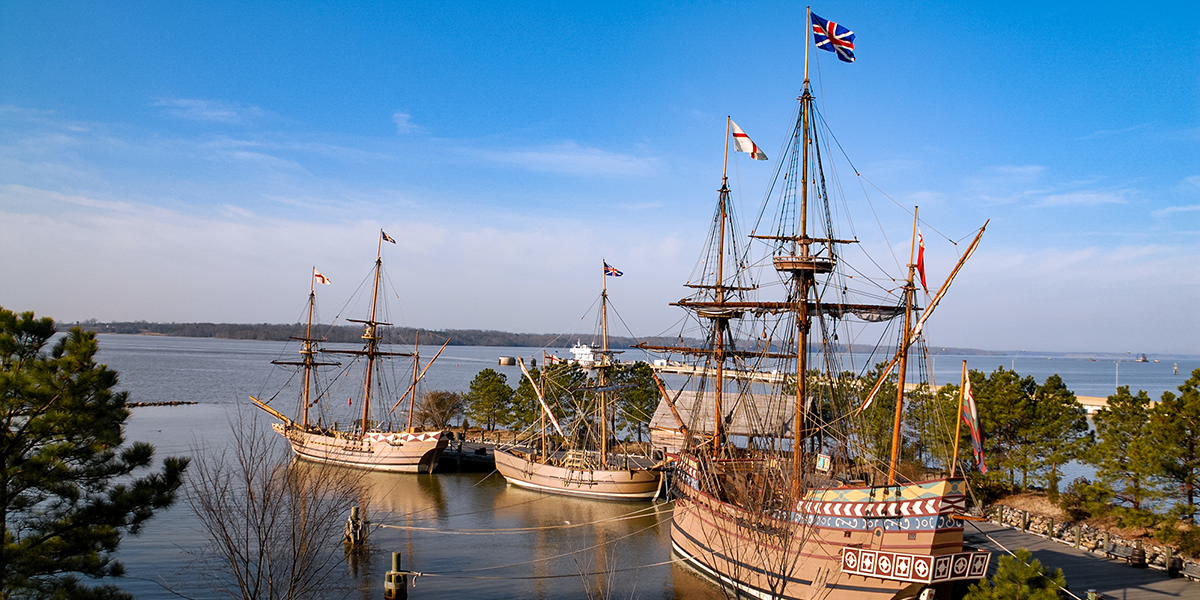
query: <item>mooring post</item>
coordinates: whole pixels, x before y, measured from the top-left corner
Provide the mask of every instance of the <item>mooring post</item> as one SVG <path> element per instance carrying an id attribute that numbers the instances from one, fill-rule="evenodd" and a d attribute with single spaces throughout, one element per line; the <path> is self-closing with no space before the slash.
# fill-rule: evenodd
<path id="1" fill-rule="evenodd" d="M 1081 547 L 1082 529 L 1082 525 L 1077 524 L 1075 528 L 1075 536 L 1074 545 L 1077 550 Z"/>
<path id="2" fill-rule="evenodd" d="M 1053 518 L 1049 518 L 1048 522 L 1047 533 L 1047 539 L 1051 540 L 1055 539 L 1055 526 L 1054 528 L 1055 523 Z"/>
<path id="3" fill-rule="evenodd" d="M 1022 531 L 1028 532 L 1029 528 L 1030 520 L 1028 511 L 1022 511 L 1022 516 L 1021 520 L 1022 526 Z"/>
<path id="4" fill-rule="evenodd" d="M 384 593 L 385 600 L 407 600 L 407 574 L 401 571 L 401 553 L 397 552 L 393 552 L 391 570 L 385 574 Z"/>
<path id="5" fill-rule="evenodd" d="M 363 543 L 365 535 L 364 523 L 361 517 L 360 511 L 360 507 L 356 506 L 351 508 L 350 515 L 345 525 L 344 530 L 343 543 L 348 547 L 353 548 L 357 547 Z"/>

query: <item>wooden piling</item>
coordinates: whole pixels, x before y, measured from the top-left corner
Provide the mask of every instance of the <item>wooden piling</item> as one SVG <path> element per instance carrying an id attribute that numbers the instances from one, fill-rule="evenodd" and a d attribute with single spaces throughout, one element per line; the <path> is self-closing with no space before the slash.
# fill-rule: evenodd
<path id="1" fill-rule="evenodd" d="M 397 552 L 393 552 L 391 570 L 385 574 L 384 591 L 384 596 L 385 600 L 407 600 L 407 574 L 401 571 L 401 553 Z"/>

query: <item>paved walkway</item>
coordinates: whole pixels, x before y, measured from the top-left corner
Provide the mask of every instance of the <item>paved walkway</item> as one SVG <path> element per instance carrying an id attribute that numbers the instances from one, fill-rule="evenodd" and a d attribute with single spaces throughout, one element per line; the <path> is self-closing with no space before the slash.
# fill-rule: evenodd
<path id="1" fill-rule="evenodd" d="M 968 522 L 964 533 L 970 542 L 995 552 L 991 563 L 993 572 L 1000 556 L 1006 554 L 996 542 L 1013 551 L 1019 548 L 1027 548 L 1044 566 L 1062 569 L 1071 592 L 1085 600 L 1087 590 L 1094 589 L 1107 598 L 1119 600 L 1165 600 L 1171 598 L 1200 599 L 1200 584 L 1183 577 L 1170 579 L 1165 572 L 1147 568 L 1134 568 L 1119 560 L 1104 558 L 1100 555 L 1037 536 L 991 523 Z M 991 537 L 994 541 L 988 539 L 984 534 Z"/>

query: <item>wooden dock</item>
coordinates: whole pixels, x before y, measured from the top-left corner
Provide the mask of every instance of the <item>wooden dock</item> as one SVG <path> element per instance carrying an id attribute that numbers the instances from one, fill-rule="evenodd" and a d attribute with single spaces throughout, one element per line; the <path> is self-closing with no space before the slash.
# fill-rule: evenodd
<path id="1" fill-rule="evenodd" d="M 1097 590 L 1105 599 L 1124 600 L 1164 600 L 1169 598 L 1200 599 L 1200 583 L 1184 577 L 1171 578 L 1165 572 L 1147 568 L 1135 568 L 1120 560 L 1108 558 L 1033 534 L 987 522 L 968 522 L 964 531 L 969 543 L 994 552 L 989 575 L 993 574 L 1001 556 L 1008 554 L 1001 546 L 1013 551 L 1026 547 L 1045 567 L 1062 569 L 1071 592 L 1080 599 L 1086 599 L 1088 590 Z"/>

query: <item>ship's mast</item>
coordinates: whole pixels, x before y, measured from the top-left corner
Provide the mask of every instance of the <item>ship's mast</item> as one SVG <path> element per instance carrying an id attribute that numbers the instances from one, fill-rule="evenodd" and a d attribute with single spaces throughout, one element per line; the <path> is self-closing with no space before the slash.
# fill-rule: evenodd
<path id="1" fill-rule="evenodd" d="M 301 353 L 304 366 L 304 378 L 302 394 L 301 424 L 303 429 L 307 430 L 309 423 L 310 391 L 313 379 L 312 373 L 315 368 L 315 361 L 314 356 L 315 352 L 314 341 L 311 337 L 311 331 L 315 300 L 315 274 L 310 280 L 310 293 L 308 301 L 307 322 L 305 335 L 302 345 Z"/>
<path id="2" fill-rule="evenodd" d="M 416 386 L 420 376 L 418 371 L 419 367 L 419 330 L 415 335 L 413 358 L 413 387 L 410 402 L 407 424 L 407 431 L 411 434 L 413 431 L 412 424 L 416 398 L 417 393 Z"/>
<path id="3" fill-rule="evenodd" d="M 601 425 L 601 436 L 599 448 L 601 468 L 608 469 L 608 422 L 607 393 L 605 389 L 608 384 L 607 370 L 611 365 L 609 356 L 607 310 L 607 261 L 602 259 L 602 285 L 601 308 L 602 334 L 602 350 L 599 361 L 597 362 L 599 394 L 599 410 Z"/>
<path id="4" fill-rule="evenodd" d="M 914 257 L 916 242 L 918 217 L 916 208 L 914 208 L 914 219 L 912 241 L 910 248 L 910 257 L 908 267 L 908 277 L 904 287 L 905 299 L 905 320 L 898 367 L 897 397 L 894 416 L 891 451 L 889 464 L 888 485 L 895 485 L 896 475 L 902 441 L 901 429 L 903 412 L 903 404 L 907 362 L 912 326 L 912 318 L 916 289 L 914 279 L 916 268 Z"/>
<path id="5" fill-rule="evenodd" d="M 367 359 L 367 367 L 364 386 L 363 403 L 362 432 L 366 434 L 369 424 L 371 394 L 375 359 L 378 354 L 378 348 L 379 340 L 377 330 L 379 324 L 376 320 L 380 278 L 382 262 L 381 258 L 382 238 L 383 233 L 381 229 L 377 247 L 377 257 L 375 265 L 371 311 L 369 320 L 364 323 L 364 333 L 362 337 L 365 341 L 364 353 Z"/>

